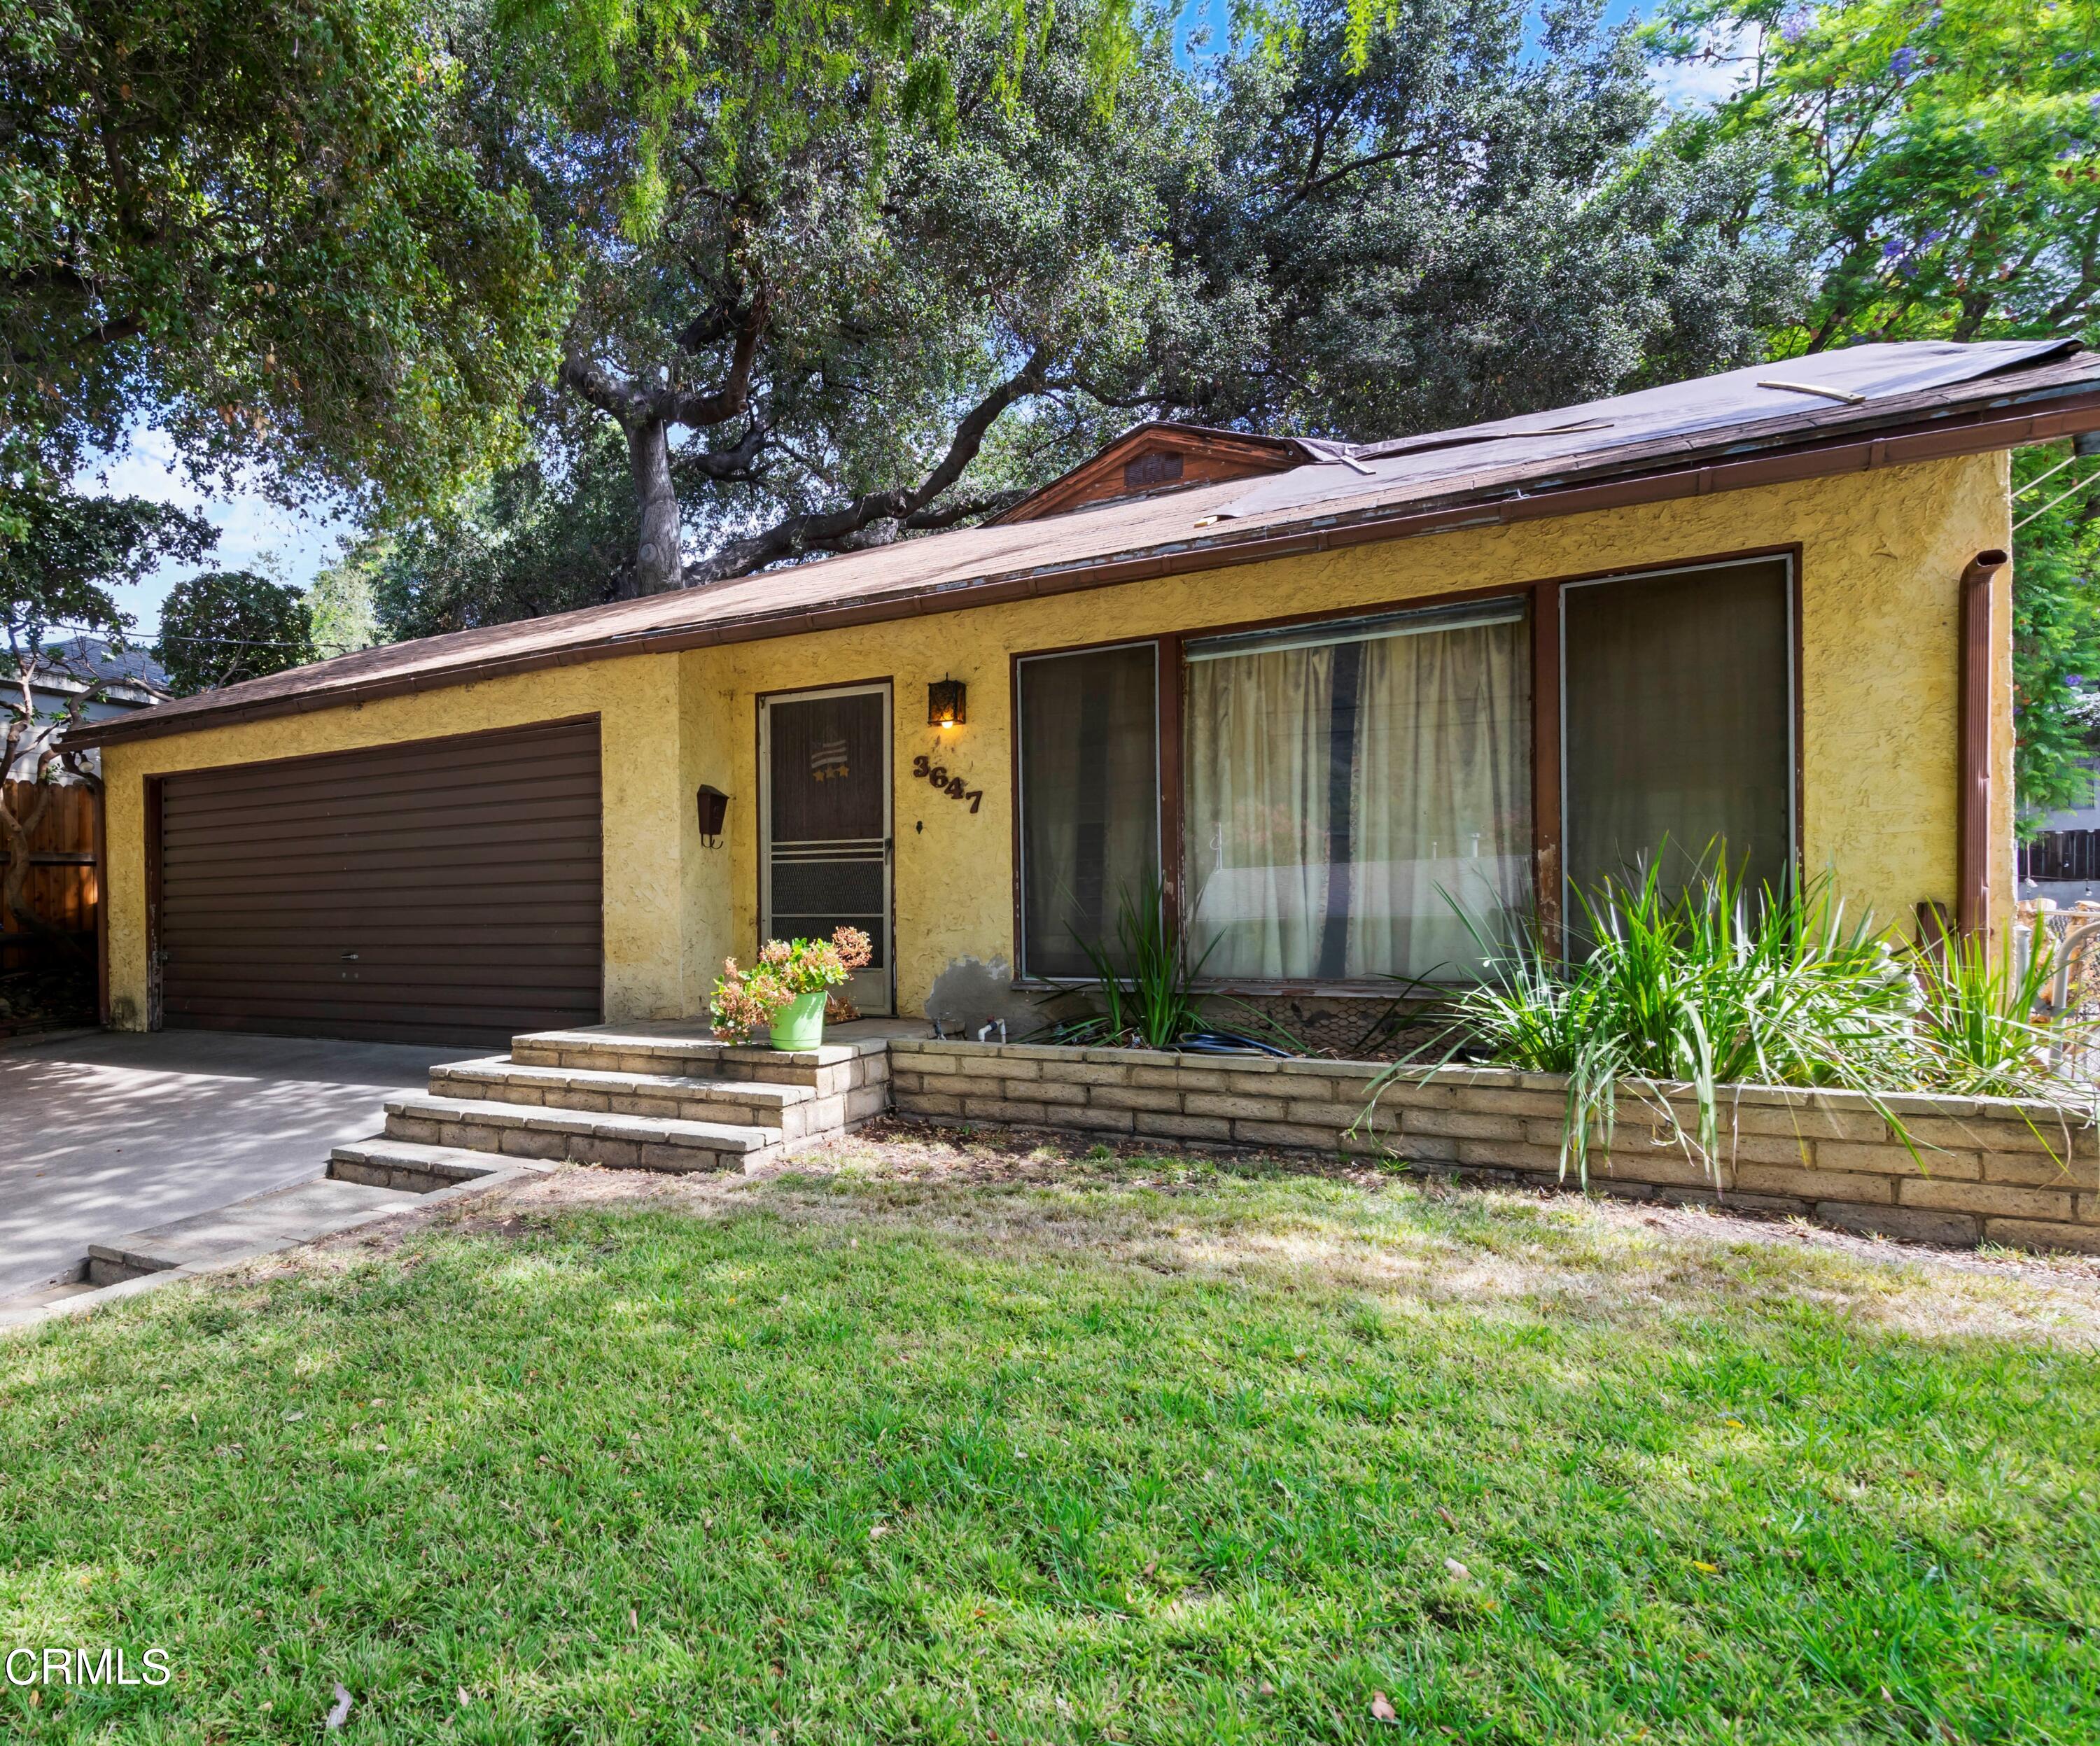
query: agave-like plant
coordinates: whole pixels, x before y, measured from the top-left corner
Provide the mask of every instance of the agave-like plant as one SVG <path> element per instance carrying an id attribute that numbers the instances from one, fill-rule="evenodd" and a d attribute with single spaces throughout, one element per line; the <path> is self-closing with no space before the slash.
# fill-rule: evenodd
<path id="1" fill-rule="evenodd" d="M 2032 1011 L 2050 976 L 2045 951 L 2021 968 L 1973 942 L 1952 942 L 1939 958 L 1899 947 L 1878 933 L 1868 915 L 1851 920 L 1829 875 L 1777 888 L 1750 888 L 1716 847 L 1681 893 L 1667 892 L 1655 863 L 1583 895 L 1581 950 L 1564 959 L 1528 925 L 1483 929 L 1468 916 L 1485 964 L 1482 981 L 1454 997 L 1451 1026 L 1438 1041 L 1446 1062 L 1462 1049 L 1500 1065 L 1566 1076 L 1561 1163 L 1586 1185 L 1591 1147 L 1612 1148 L 1620 1096 L 1630 1091 L 1657 1110 L 1666 1129 L 1718 1179 L 1722 1087 L 1735 1082 L 1844 1089 L 1863 1094 L 1908 1145 L 1908 1130 L 1885 1097 L 1909 1090 L 2018 1096 L 2084 1109 L 2092 1096 L 2054 1066 L 2069 1032 L 2036 1023 Z M 1422 1051 L 1375 1084 L 1375 1093 L 1431 1051 Z M 1696 1113 L 1688 1132 L 1676 1112 L 1688 1100 Z"/>
<path id="2" fill-rule="evenodd" d="M 2055 972 L 2054 955 L 2045 931 L 2036 929 L 2032 952 L 2021 963 L 2008 941 L 1995 954 L 1983 940 L 1961 936 L 1948 940 L 1943 950 L 1924 959 L 1917 972 L 1926 995 L 1919 1028 L 1921 1042 L 1934 1059 L 1939 1083 L 1962 1094 L 2062 1102 L 2069 1081 L 2062 1063 L 2081 1061 L 2094 1046 L 2096 1021 L 2073 1012 L 2040 1020 Z"/>
<path id="3" fill-rule="evenodd" d="M 1145 1047 L 1174 1049 L 1185 1036 L 1203 1030 L 1196 983 L 1215 944 L 1192 960 L 1166 900 L 1163 884 L 1156 874 L 1147 874 L 1135 891 L 1126 891 L 1119 904 L 1115 946 L 1085 940 L 1080 943 L 1096 972 L 1095 990 L 1101 1011 L 1054 1027 L 1052 1040 L 1068 1043 L 1136 1042 Z"/>

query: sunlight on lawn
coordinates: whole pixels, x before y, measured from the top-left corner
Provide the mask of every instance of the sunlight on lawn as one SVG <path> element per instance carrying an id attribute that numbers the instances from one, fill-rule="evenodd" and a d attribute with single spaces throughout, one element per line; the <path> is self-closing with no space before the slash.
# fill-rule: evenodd
<path id="1" fill-rule="evenodd" d="M 845 1142 L 773 1180 L 669 1184 L 618 1172 L 571 1171 L 491 1206 L 0 1344 L 0 1615 L 9 1641 L 164 1645 L 177 1676 L 164 1691 L 0 1691 L 0 1715 L 38 1738 L 311 1739 L 338 1681 L 354 1695 L 352 1732 L 419 1739 L 1215 1740 L 1219 1739 L 2072 1739 L 2100 1731 L 2097 1285 L 2092 1276 L 1834 1249 L 1710 1219 L 1270 1167 L 990 1149 L 893 1135 Z"/>

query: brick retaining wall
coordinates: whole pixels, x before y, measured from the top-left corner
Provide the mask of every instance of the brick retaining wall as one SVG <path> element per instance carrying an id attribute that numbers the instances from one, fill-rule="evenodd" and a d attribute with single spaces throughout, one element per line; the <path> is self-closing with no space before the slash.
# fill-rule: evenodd
<path id="1" fill-rule="evenodd" d="M 894 1038 L 889 1043 L 894 1109 L 906 1118 L 1021 1125 L 1212 1144 L 1387 1155 L 1422 1166 L 1532 1183 L 1556 1180 L 1565 1084 L 1559 1077 L 1472 1067 L 1422 1070 L 1384 1087 L 1369 1131 L 1350 1135 L 1383 1067 L 1374 1063 L 1176 1055 L 1157 1052 Z M 1739 1087 L 1724 1091 L 1720 1200 L 1751 1210 L 1801 1214 L 1842 1228 L 1953 1245 L 1985 1241 L 2100 1253 L 2100 1135 L 2043 1107 L 2000 1100 L 1892 1096 L 1883 1100 L 1902 1120 L 1918 1151 L 1915 1157 L 1861 1095 Z M 1591 1157 L 1591 1186 L 1619 1195 L 1710 1202 L 1717 1198 L 1711 1175 L 1673 1138 L 1657 1107 L 1622 1099 L 1613 1154 Z M 1685 1129 L 1696 1128 L 1692 1105 L 1672 1100 Z"/>

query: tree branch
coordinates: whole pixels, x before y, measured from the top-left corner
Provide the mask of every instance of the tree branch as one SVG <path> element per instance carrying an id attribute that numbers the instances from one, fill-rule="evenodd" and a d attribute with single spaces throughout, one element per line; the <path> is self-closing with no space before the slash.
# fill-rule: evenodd
<path id="1" fill-rule="evenodd" d="M 696 586 L 749 574 L 770 564 L 816 550 L 836 551 L 850 545 L 862 531 L 880 522 L 895 522 L 913 529 L 951 524 L 938 519 L 946 510 L 929 510 L 928 506 L 955 483 L 978 452 L 991 425 L 1015 402 L 1051 386 L 1048 357 L 1039 348 L 1017 374 L 995 388 L 959 421 L 947 451 L 916 487 L 865 493 L 836 509 L 794 515 L 756 535 L 730 542 L 717 552 L 686 567 L 686 585 Z M 959 506 L 951 519 L 958 521 L 973 510 Z"/>
<path id="2" fill-rule="evenodd" d="M 638 386 L 620 377 L 589 359 L 580 350 L 571 348 L 565 352 L 558 373 L 561 381 L 589 404 L 611 415 L 625 427 L 646 416 L 648 407 L 646 397 Z"/>
<path id="3" fill-rule="evenodd" d="M 660 414 L 669 421 L 698 429 L 719 424 L 740 415 L 747 408 L 754 363 L 770 311 L 770 297 L 762 287 L 751 301 L 738 332 L 727 376 L 718 388 L 705 395 L 682 390 L 670 391 Z"/>

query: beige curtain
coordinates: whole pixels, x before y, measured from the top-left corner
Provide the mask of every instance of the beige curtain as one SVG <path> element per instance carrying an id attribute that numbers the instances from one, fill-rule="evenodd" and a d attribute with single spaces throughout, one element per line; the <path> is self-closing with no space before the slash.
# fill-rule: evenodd
<path id="1" fill-rule="evenodd" d="M 1529 642 L 1520 619 L 1379 636 L 1355 642 L 1191 660 L 1186 701 L 1188 884 L 1192 942 L 1209 974 L 1238 979 L 1359 980 L 1390 975 L 1461 977 L 1476 971 L 1480 952 L 1445 893 L 1493 930 L 1506 910 L 1521 915 L 1530 905 Z"/>
<path id="2" fill-rule="evenodd" d="M 1190 943 L 1207 975 L 1246 979 L 1305 976 L 1324 918 L 1328 875 L 1329 715 L 1334 650 L 1324 646 L 1191 663 L 1186 698 L 1186 834 L 1193 907 Z"/>
<path id="3" fill-rule="evenodd" d="M 1354 831 L 1345 973 L 1352 979 L 1389 973 L 1454 980 L 1478 972 L 1484 954 L 1474 933 L 1498 941 L 1511 919 L 1529 915 L 1532 891 L 1529 665 L 1524 624 L 1515 621 L 1379 639 L 1363 645 L 1357 752 L 1352 769 Z"/>

